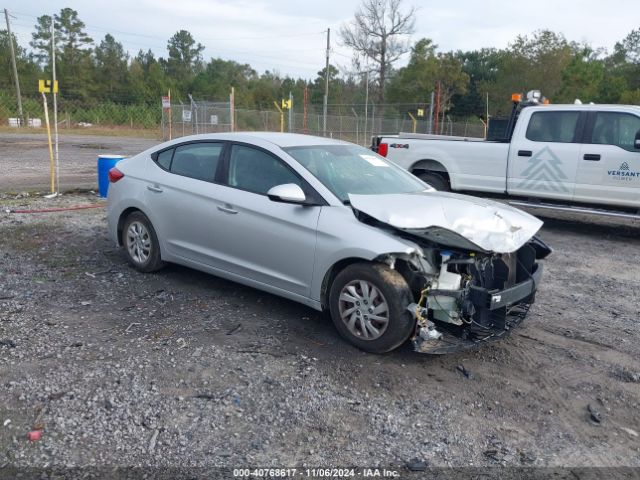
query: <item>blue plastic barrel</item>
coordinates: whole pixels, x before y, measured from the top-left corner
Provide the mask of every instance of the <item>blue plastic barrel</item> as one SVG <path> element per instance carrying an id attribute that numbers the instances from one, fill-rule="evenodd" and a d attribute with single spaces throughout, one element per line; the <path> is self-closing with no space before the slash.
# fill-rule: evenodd
<path id="1" fill-rule="evenodd" d="M 98 181 L 99 193 L 100 197 L 107 198 L 109 183 L 108 173 L 110 169 L 114 167 L 117 163 L 127 157 L 121 155 L 99 155 L 97 161 Z"/>

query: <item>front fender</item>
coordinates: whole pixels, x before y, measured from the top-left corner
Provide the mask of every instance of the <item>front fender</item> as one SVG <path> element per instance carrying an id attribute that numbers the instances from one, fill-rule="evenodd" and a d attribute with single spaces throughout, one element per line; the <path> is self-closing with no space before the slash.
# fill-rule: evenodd
<path id="1" fill-rule="evenodd" d="M 341 206 L 334 207 L 323 207 L 318 221 L 317 240 L 314 263 L 314 270 L 311 287 L 311 299 L 321 302 L 323 281 L 327 273 L 339 262 L 348 259 L 361 259 L 365 261 L 372 261 L 384 254 L 412 254 L 421 249 L 418 245 L 408 240 L 401 238 L 381 229 L 363 223 L 357 220 L 352 210 Z"/>

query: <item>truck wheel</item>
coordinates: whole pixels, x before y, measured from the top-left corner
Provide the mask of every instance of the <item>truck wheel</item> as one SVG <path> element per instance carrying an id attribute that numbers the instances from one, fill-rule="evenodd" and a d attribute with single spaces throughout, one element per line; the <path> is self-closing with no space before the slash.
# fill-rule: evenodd
<path id="1" fill-rule="evenodd" d="M 439 191 L 450 191 L 450 187 L 448 182 L 446 178 L 441 175 L 437 173 L 429 172 L 425 172 L 417 175 L 420 179 L 429 185 L 433 188 Z"/>
<path id="2" fill-rule="evenodd" d="M 396 271 L 383 264 L 356 263 L 348 266 L 337 275 L 330 289 L 329 303 L 332 320 L 340 334 L 356 347 L 371 353 L 383 353 L 393 350 L 405 342 L 415 328 L 415 321 L 406 307 L 412 302 L 411 292 L 404 278 Z"/>

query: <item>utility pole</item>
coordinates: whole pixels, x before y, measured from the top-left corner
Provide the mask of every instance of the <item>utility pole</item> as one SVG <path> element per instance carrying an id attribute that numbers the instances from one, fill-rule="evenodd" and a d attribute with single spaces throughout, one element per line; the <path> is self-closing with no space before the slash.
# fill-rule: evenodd
<path id="1" fill-rule="evenodd" d="M 369 75 L 368 64 L 367 67 L 365 74 L 365 106 L 364 117 L 365 115 L 364 131 L 365 141 L 366 139 L 367 132 L 368 114 L 368 109 L 369 87 Z"/>
<path id="2" fill-rule="evenodd" d="M 326 61 L 325 76 L 325 91 L 323 103 L 323 135 L 326 136 L 327 124 L 327 110 L 328 104 L 329 82 L 329 73 L 330 51 L 330 28 L 328 28 L 327 31 Z"/>
<path id="3" fill-rule="evenodd" d="M 22 105 L 20 88 L 15 56 L 15 52 L 12 34 L 11 33 L 9 17 L 8 10 L 4 9 L 8 35 L 12 60 L 12 64 L 15 84 L 17 98 L 18 108 L 18 113 L 20 121 L 20 125 L 24 125 L 24 119 Z"/>
<path id="4" fill-rule="evenodd" d="M 59 140 L 58 133 L 57 110 L 57 92 L 56 67 L 55 44 L 55 15 L 51 15 L 51 44 L 52 66 L 53 93 L 54 123 L 55 158 L 56 168 L 56 194 L 59 194 L 60 187 L 59 184 Z"/>

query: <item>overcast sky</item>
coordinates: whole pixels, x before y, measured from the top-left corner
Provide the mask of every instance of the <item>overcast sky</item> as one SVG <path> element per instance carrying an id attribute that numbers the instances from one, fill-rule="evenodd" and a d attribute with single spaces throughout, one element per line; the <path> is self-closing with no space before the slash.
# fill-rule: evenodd
<path id="1" fill-rule="evenodd" d="M 151 49 L 158 56 L 166 56 L 166 41 L 172 34 L 181 29 L 189 30 L 196 40 L 205 46 L 204 58 L 219 57 L 247 63 L 260 72 L 267 70 L 312 79 L 324 66 L 327 27 L 331 29 L 332 64 L 349 67 L 351 52 L 339 44 L 338 27 L 350 21 L 361 0 L 324 0 L 311 2 L 302 0 L 106 0 L 100 2 L 92 0 L 5 0 L 0 4 L 13 15 L 12 28 L 22 46 L 28 46 L 37 16 L 58 11 L 65 6 L 77 10 L 91 37 L 98 43 L 106 33 L 111 33 L 134 56 L 139 49 Z M 619 0 L 607 3 L 600 0 L 562 0 L 513 1 L 484 0 L 426 1 L 404 0 L 405 9 L 413 5 L 417 7 L 414 40 L 428 36 L 443 50 L 470 50 L 486 47 L 506 47 L 518 34 L 525 35 L 544 28 L 563 33 L 569 39 L 612 50 L 614 44 L 640 25 L 637 0 Z"/>

